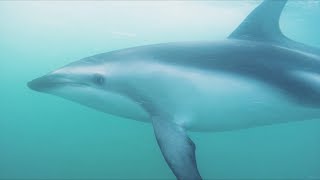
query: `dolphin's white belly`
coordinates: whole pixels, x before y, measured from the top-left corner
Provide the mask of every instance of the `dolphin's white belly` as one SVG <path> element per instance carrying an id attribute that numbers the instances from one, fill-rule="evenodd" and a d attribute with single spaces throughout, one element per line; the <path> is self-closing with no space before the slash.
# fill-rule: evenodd
<path id="1" fill-rule="evenodd" d="M 214 73 L 208 77 L 207 82 L 199 82 L 194 84 L 196 89 L 194 94 L 190 94 L 186 100 L 190 102 L 190 106 L 184 108 L 185 113 L 190 113 L 191 121 L 186 124 L 191 130 L 223 130 L 238 129 L 284 122 L 305 120 L 320 117 L 320 111 L 316 109 L 301 105 L 294 102 L 285 95 L 281 93 L 279 89 L 272 88 L 263 83 L 253 80 L 237 77 L 234 75 L 225 75 L 217 73 Z M 183 105 L 177 105 L 179 106 L 183 107 Z"/>
<path id="2" fill-rule="evenodd" d="M 163 112 L 169 113 L 173 116 L 175 121 L 190 130 L 199 131 L 219 131 L 246 128 L 270 124 L 304 120 L 320 117 L 320 110 L 295 103 L 278 89 L 273 88 L 262 82 L 255 80 L 245 78 L 235 74 L 229 74 L 221 72 L 212 72 L 195 70 L 159 65 L 150 72 L 152 72 L 151 79 L 144 79 L 144 83 L 141 87 L 157 106 L 161 108 Z"/>

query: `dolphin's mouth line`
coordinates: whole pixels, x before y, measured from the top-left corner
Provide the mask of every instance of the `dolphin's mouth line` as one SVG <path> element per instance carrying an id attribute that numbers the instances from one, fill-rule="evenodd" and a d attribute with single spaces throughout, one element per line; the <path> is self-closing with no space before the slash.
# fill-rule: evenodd
<path id="1" fill-rule="evenodd" d="M 53 85 L 60 86 L 65 86 L 63 85 L 68 86 L 89 86 L 89 85 L 85 83 L 71 82 L 55 82 L 57 83 L 52 83 Z"/>
<path id="2" fill-rule="evenodd" d="M 46 91 L 53 89 L 58 88 L 69 86 L 76 87 L 82 87 L 89 86 L 89 84 L 84 83 L 80 82 L 64 81 L 56 81 L 50 80 L 48 81 L 40 78 L 32 81 L 28 82 L 28 87 L 33 90 L 41 92 Z"/>

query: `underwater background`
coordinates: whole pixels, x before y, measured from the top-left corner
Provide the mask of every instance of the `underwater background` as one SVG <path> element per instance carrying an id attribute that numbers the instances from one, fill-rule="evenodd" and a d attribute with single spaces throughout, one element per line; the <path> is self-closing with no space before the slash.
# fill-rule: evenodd
<path id="1" fill-rule="evenodd" d="M 0 153 L 0 179 L 26 178 L 31 179 L 93 179 L 97 178 L 108 179 L 171 179 L 175 178 L 165 162 L 157 145 L 151 125 L 106 114 L 54 96 L 38 93 L 27 88 L 27 82 L 48 72 L 84 57 L 113 50 L 135 46 L 166 42 L 201 40 L 218 40 L 226 38 L 261 1 L 257 0 L 244 0 L 240 1 L 56 1 L 0 1 Z M 294 179 L 320 179 L 320 119 L 234 131 L 214 133 L 190 133 L 191 138 L 197 145 L 197 161 L 200 172 L 205 179 L 271 179 L 275 178 Z M 282 14 L 280 25 L 284 34 L 293 39 L 320 48 L 320 0 L 290 0 Z"/>

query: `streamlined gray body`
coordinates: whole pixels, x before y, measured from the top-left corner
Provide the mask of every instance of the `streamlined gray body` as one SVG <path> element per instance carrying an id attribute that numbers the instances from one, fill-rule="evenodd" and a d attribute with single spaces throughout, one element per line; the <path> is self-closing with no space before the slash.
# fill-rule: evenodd
<path id="1" fill-rule="evenodd" d="M 143 121 L 152 123 L 159 146 L 169 166 L 178 179 L 201 179 L 195 160 L 195 145 L 187 135 L 185 131 L 221 131 L 239 129 L 271 124 L 320 118 L 320 50 L 291 40 L 282 35 L 279 26 L 279 18 L 286 1 L 280 1 L 266 0 L 248 16 L 246 20 L 230 36 L 227 40 L 216 42 L 188 42 L 159 44 L 125 49 L 92 56 L 70 64 L 28 83 L 31 89 L 56 95 L 111 114 L 139 121 Z"/>

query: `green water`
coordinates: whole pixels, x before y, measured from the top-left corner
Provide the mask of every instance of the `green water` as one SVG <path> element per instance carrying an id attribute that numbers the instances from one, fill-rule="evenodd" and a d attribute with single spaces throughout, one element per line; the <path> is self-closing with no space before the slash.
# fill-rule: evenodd
<path id="1" fill-rule="evenodd" d="M 158 2 L 136 1 L 132 2 L 96 1 L 0 1 L 0 8 L 0 145 L 0 179 L 22 178 L 41 179 L 49 178 L 58 179 L 64 178 L 141 179 L 159 179 L 174 178 L 163 158 L 153 135 L 153 131 L 150 125 L 105 114 L 54 96 L 38 93 L 27 88 L 26 83 L 31 80 L 61 66 L 84 57 L 112 50 L 141 45 L 165 42 L 193 40 L 219 40 L 228 36 L 260 1 L 196 1 Z M 221 178 L 225 179 L 276 178 L 320 179 L 320 119 L 307 121 L 221 133 L 190 133 L 191 137 L 197 145 L 197 159 L 202 176 L 207 179 Z M 281 21 L 281 28 L 286 35 L 293 39 L 320 48 L 320 2 L 314 0 L 290 1 L 284 12 Z"/>

